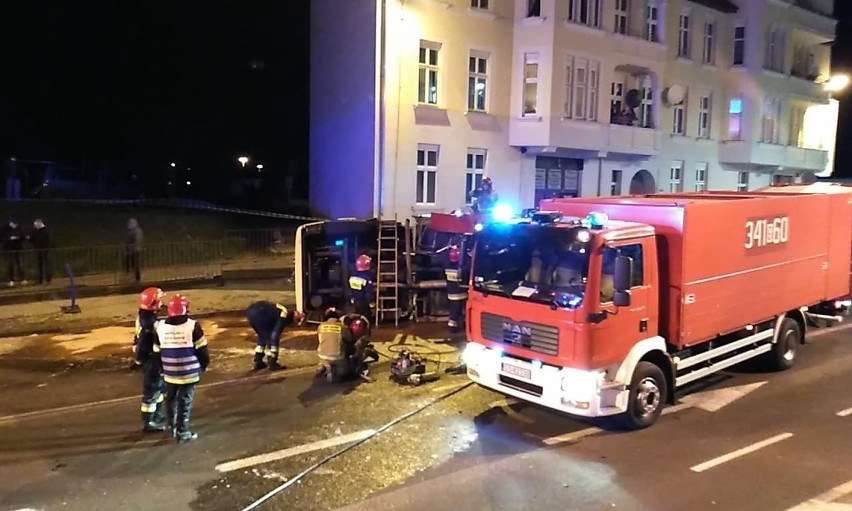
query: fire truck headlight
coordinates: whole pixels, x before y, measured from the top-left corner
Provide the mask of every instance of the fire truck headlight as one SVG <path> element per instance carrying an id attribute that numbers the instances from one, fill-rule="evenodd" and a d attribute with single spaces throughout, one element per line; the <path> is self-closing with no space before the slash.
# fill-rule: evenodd
<path id="1" fill-rule="evenodd" d="M 483 346 L 475 343 L 468 343 L 462 354 L 462 361 L 465 365 L 472 366 L 478 365 L 478 364 L 487 349 Z"/>
<path id="2" fill-rule="evenodd" d="M 577 231 L 576 236 L 577 241 L 581 243 L 588 243 L 591 239 L 591 233 L 587 230 L 584 229 L 582 230 Z"/>
<path id="3" fill-rule="evenodd" d="M 561 390 L 564 392 L 570 392 L 573 394 L 594 394 L 598 392 L 603 382 L 604 373 L 596 372 L 581 371 L 569 369 L 562 369 L 563 376 L 561 382 Z"/>

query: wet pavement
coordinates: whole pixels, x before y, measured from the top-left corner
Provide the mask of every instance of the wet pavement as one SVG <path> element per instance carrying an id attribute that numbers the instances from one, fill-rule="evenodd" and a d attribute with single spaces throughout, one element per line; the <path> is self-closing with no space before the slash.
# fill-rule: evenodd
<path id="1" fill-rule="evenodd" d="M 354 382 L 331 385 L 313 379 L 315 336 L 309 328 L 288 332 L 283 342 L 286 371 L 250 373 L 253 339 L 242 317 L 218 315 L 202 322 L 210 337 L 213 363 L 198 392 L 193 421 L 202 438 L 180 447 L 164 436 L 138 433 L 138 373 L 129 372 L 129 339 L 122 330 L 94 330 L 87 334 L 33 336 L 0 344 L 0 511 L 28 508 L 47 510 L 242 510 L 282 484 L 292 484 L 257 508 L 277 510 L 517 510 L 549 508 L 576 510 L 786 510 L 852 480 L 852 447 L 848 441 L 852 418 L 852 398 L 845 389 L 852 385 L 852 330 L 819 331 L 791 371 L 771 375 L 746 366 L 725 374 L 690 396 L 651 429 L 628 433 L 612 429 L 609 423 L 577 420 L 470 385 L 464 376 L 443 375 L 439 381 L 416 387 L 391 383 L 387 358 L 373 367 L 374 383 Z M 405 345 L 446 366 L 458 359 L 456 347 L 441 341 L 441 324 L 420 324 L 402 332 L 382 328 L 375 334 L 380 351 L 390 356 Z"/>

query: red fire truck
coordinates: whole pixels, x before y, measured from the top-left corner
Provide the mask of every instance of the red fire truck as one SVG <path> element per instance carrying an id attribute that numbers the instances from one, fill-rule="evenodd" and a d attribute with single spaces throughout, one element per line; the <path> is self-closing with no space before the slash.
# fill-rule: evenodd
<path id="1" fill-rule="evenodd" d="M 852 235 L 852 188 L 826 185 L 820 189 L 737 193 L 733 192 L 544 200 L 533 217 L 486 226 L 478 233 L 467 313 L 469 343 L 462 355 L 472 381 L 502 393 L 574 415 L 593 417 L 620 415 L 631 429 L 652 425 L 682 386 L 751 358 L 762 357 L 776 371 L 791 367 L 815 309 L 822 318 L 839 318 L 849 302 Z"/>

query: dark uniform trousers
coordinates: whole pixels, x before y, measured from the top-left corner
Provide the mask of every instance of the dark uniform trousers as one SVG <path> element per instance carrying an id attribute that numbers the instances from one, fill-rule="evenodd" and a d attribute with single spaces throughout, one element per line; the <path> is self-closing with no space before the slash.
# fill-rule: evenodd
<path id="1" fill-rule="evenodd" d="M 374 286 L 371 280 L 370 272 L 358 272 L 350 277 L 348 282 L 352 304 L 356 313 L 367 318 L 373 318 L 371 303 L 375 296 Z"/>
<path id="2" fill-rule="evenodd" d="M 254 361 L 255 365 L 262 364 L 265 355 L 271 363 L 277 363 L 280 349 L 280 337 L 288 320 L 290 312 L 287 307 L 269 302 L 256 302 L 250 306 L 247 312 L 248 321 L 257 335 L 257 344 L 255 350 Z"/>
<path id="3" fill-rule="evenodd" d="M 458 268 L 450 267 L 445 269 L 445 274 L 447 286 L 447 293 L 449 304 L 449 313 L 448 326 L 451 333 L 457 333 L 461 331 L 464 319 L 465 304 L 468 297 L 467 292 L 461 287 L 460 280 L 460 273 Z"/>
<path id="4" fill-rule="evenodd" d="M 136 329 L 134 339 L 134 351 L 136 355 L 135 362 L 141 366 L 143 379 L 143 393 L 141 403 L 141 412 L 143 424 L 160 424 L 166 421 L 164 402 L 165 385 L 162 375 L 162 366 L 159 353 L 154 351 L 153 330 L 156 319 L 156 312 L 140 310 L 136 323 Z"/>

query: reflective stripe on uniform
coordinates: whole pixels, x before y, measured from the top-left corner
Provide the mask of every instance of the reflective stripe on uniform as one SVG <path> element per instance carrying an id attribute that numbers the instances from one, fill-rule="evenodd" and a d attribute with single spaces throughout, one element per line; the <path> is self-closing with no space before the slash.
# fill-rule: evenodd
<path id="1" fill-rule="evenodd" d="M 198 374 L 194 374 L 196 375 L 183 377 L 169 376 L 164 375 L 164 380 L 166 383 L 177 384 L 185 384 L 196 383 L 200 380 L 200 376 Z"/>
<path id="2" fill-rule="evenodd" d="M 207 341 L 206 337 L 202 336 L 199 340 L 195 341 L 194 344 L 195 349 L 199 349 L 203 347 L 208 345 L 208 341 Z"/>
<path id="3" fill-rule="evenodd" d="M 163 375 L 166 382 L 177 384 L 193 383 L 200 380 L 201 366 L 195 351 L 197 347 L 203 347 L 207 342 L 205 337 L 193 342 L 193 334 L 197 323 L 193 320 L 189 320 L 179 325 L 171 325 L 161 321 L 157 323 L 156 330 L 160 343 L 160 348 L 163 371 Z"/>
<path id="4" fill-rule="evenodd" d="M 277 355 L 279 350 L 276 348 L 267 348 L 265 353 L 268 357 L 269 356 Z"/>
<path id="5" fill-rule="evenodd" d="M 144 413 L 151 413 L 155 412 L 157 407 L 157 403 L 150 403 L 142 402 L 141 407 L 141 412 Z"/>
<path id="6" fill-rule="evenodd" d="M 454 320 L 450 319 L 452 320 L 448 320 L 448 326 L 451 327 L 456 327 L 458 326 L 458 322 Z"/>
<path id="7" fill-rule="evenodd" d="M 348 281 L 349 285 L 351 289 L 359 291 L 363 289 L 367 285 L 368 281 L 361 277 L 355 276 L 351 276 Z"/>
<path id="8" fill-rule="evenodd" d="M 448 294 L 448 299 L 452 301 L 462 301 L 468 299 L 468 294 L 466 293 L 451 293 L 453 294 Z"/>
<path id="9" fill-rule="evenodd" d="M 338 333 L 342 333 L 342 326 L 339 324 L 334 324 L 324 323 L 319 326 L 319 333 L 330 333 L 334 334 Z"/>
<path id="10" fill-rule="evenodd" d="M 459 271 L 456 269 L 445 269 L 445 275 L 447 280 L 453 282 L 458 282 L 459 280 Z"/>
<path id="11" fill-rule="evenodd" d="M 280 317 L 284 318 L 288 317 L 289 313 L 289 311 L 287 307 L 280 304 L 276 303 L 276 307 L 280 310 Z"/>
<path id="12" fill-rule="evenodd" d="M 263 353 L 264 351 L 264 347 L 259 345 L 255 347 L 255 353 Z"/>

